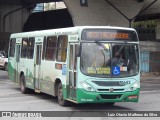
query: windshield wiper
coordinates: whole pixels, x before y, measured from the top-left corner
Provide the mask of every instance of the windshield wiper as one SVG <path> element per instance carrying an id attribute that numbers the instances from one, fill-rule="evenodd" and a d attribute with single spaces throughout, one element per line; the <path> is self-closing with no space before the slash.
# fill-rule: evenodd
<path id="1" fill-rule="evenodd" d="M 94 42 L 105 49 L 104 50 L 108 53 L 109 49 L 106 48 L 101 42 L 97 41 Z"/>
<path id="2" fill-rule="evenodd" d="M 115 53 L 119 55 L 123 48 L 125 47 L 126 43 L 126 42 L 122 45 L 121 46 L 117 52 Z"/>

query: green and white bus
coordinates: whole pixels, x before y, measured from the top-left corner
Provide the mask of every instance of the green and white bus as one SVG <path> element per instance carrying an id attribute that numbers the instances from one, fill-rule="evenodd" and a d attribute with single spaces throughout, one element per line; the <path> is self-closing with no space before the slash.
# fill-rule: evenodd
<path id="1" fill-rule="evenodd" d="M 106 26 L 79 26 L 75 27 L 38 31 L 26 32 L 11 34 L 9 49 L 9 59 L 8 66 L 9 78 L 16 83 L 20 84 L 21 92 L 26 94 L 29 89 L 33 89 L 37 93 L 43 92 L 54 96 L 58 98 L 58 103 L 63 106 L 67 105 L 68 101 L 75 103 L 104 103 L 113 104 L 116 102 L 138 102 L 139 97 L 140 85 L 139 55 L 139 42 L 137 34 L 135 30 L 131 28 L 114 27 Z"/>

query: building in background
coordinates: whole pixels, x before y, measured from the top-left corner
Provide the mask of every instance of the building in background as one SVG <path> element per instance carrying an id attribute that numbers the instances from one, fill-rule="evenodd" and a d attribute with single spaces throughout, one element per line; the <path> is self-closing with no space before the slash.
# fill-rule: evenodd
<path id="1" fill-rule="evenodd" d="M 44 11 L 48 11 L 58 9 L 63 9 L 67 7 L 65 6 L 64 2 L 51 2 L 49 3 L 44 3 Z"/>
<path id="2" fill-rule="evenodd" d="M 36 4 L 36 6 L 33 11 L 34 12 L 40 12 L 52 10 L 59 9 L 63 9 L 67 7 L 65 6 L 64 2 L 50 2 L 48 3 L 40 3 Z"/>
<path id="3" fill-rule="evenodd" d="M 33 11 L 34 12 L 40 12 L 44 11 L 44 3 L 39 3 L 39 5 L 38 3 Z"/>
<path id="4" fill-rule="evenodd" d="M 145 15 L 140 17 L 133 22 L 132 27 L 135 28 L 139 36 L 140 44 L 140 53 L 141 65 L 141 72 L 144 73 L 151 72 L 160 73 L 160 39 L 160 14 L 154 14 L 156 15 L 150 14 L 152 15 Z"/>

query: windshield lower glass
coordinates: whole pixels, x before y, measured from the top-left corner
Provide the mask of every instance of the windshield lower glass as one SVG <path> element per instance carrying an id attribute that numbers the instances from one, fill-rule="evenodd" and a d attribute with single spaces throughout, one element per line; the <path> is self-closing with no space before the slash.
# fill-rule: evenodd
<path id="1" fill-rule="evenodd" d="M 137 44 L 133 44 L 121 43 L 123 44 L 117 43 L 102 43 L 98 42 L 96 43 L 82 43 L 81 45 L 82 49 L 81 56 L 81 69 L 82 73 L 89 76 L 106 77 L 127 77 L 132 76 L 137 74 L 139 70 L 138 63 L 139 65 L 138 46 Z"/>

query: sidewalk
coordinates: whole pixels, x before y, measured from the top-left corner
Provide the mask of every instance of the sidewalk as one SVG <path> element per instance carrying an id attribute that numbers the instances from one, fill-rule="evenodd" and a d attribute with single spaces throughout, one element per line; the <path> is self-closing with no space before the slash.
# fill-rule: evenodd
<path id="1" fill-rule="evenodd" d="M 147 81 L 158 81 L 156 82 L 160 83 L 160 73 L 156 72 L 152 72 L 150 73 L 141 73 L 141 76 L 140 77 L 142 82 Z"/>

